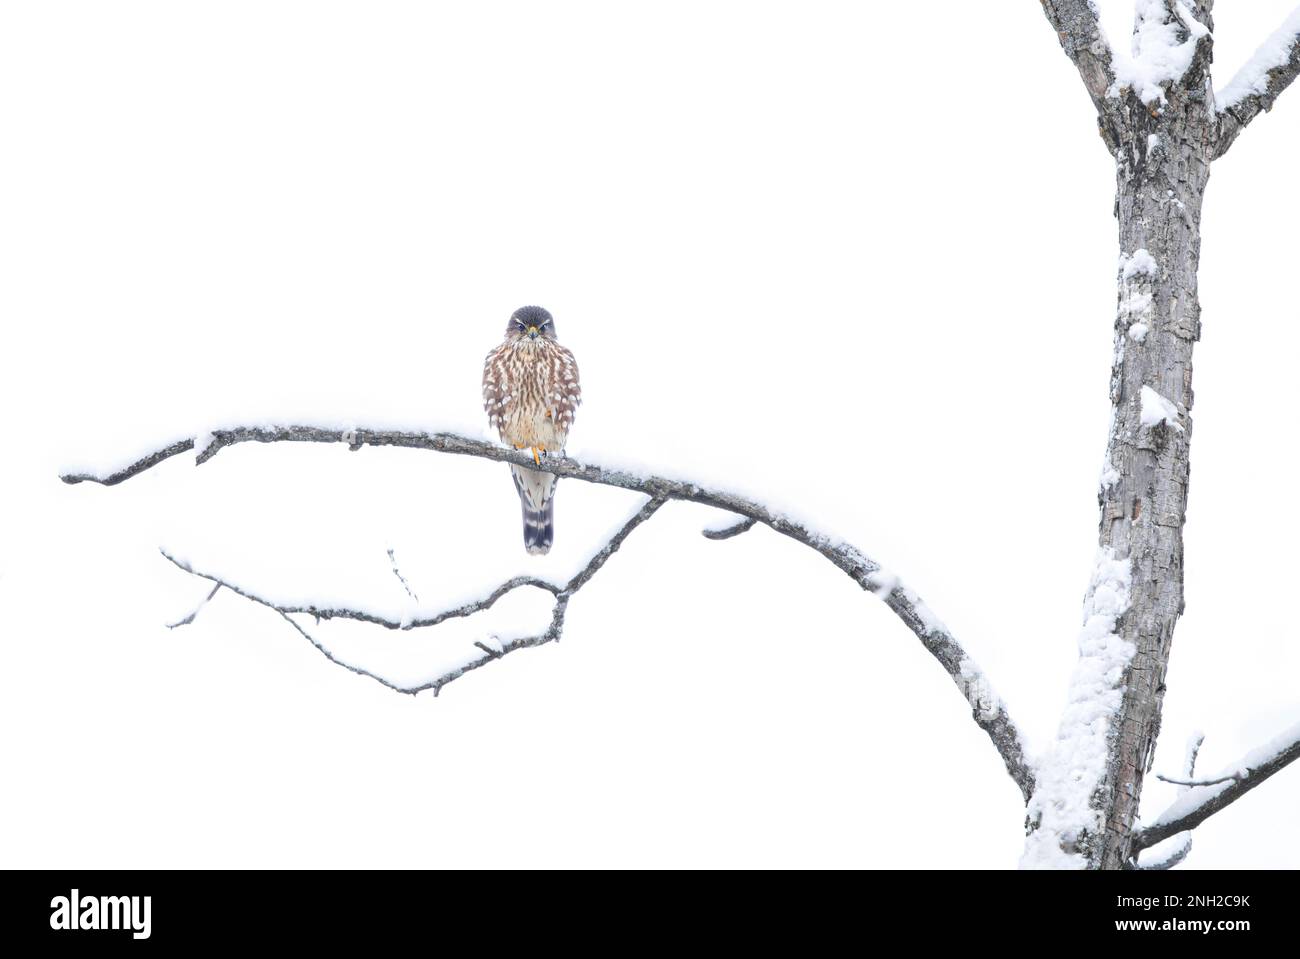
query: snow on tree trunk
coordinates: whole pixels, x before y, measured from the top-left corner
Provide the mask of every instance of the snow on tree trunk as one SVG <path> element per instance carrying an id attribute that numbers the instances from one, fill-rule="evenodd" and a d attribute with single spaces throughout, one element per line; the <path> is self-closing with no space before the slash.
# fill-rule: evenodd
<path id="1" fill-rule="evenodd" d="M 1188 491 L 1192 394 L 1192 351 L 1200 330 L 1197 291 L 1200 214 L 1216 133 L 1213 97 L 1208 84 L 1209 48 L 1184 26 L 1169 38 L 1171 46 L 1190 43 L 1186 73 L 1169 85 L 1136 84 L 1112 91 L 1102 115 L 1102 133 L 1117 160 L 1116 214 L 1119 227 L 1118 301 L 1110 391 L 1114 414 L 1101 475 L 1099 553 L 1086 601 L 1080 654 L 1057 739 L 1042 763 L 1028 809 L 1029 831 L 1022 866 L 1118 869 L 1127 864 L 1144 775 L 1149 769 L 1158 732 L 1174 626 L 1183 609 L 1183 529 Z"/>

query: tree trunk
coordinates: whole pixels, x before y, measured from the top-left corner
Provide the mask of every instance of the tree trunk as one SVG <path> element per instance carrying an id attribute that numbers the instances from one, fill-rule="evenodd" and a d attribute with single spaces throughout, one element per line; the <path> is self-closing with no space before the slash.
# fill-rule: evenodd
<path id="1" fill-rule="evenodd" d="M 1103 830 L 1087 856 L 1094 868 L 1120 869 L 1127 861 L 1144 775 L 1150 769 L 1159 727 L 1174 626 L 1184 607 L 1182 531 L 1187 503 L 1192 404 L 1192 352 L 1201 328 L 1197 288 L 1202 200 L 1210 169 L 1208 124 L 1211 117 L 1203 96 L 1190 103 L 1171 102 L 1160 117 L 1151 117 L 1136 97 L 1129 97 L 1132 125 L 1120 142 L 1116 206 L 1120 238 L 1119 297 L 1111 387 L 1113 415 L 1099 498 L 1101 511 L 1099 539 L 1103 551 L 1130 562 L 1129 606 L 1117 620 L 1115 633 L 1134 648 L 1122 676 L 1122 699 L 1099 796 Z"/>
<path id="2" fill-rule="evenodd" d="M 1117 869 L 1128 865 L 1143 779 L 1154 757 L 1175 623 L 1183 608 L 1183 528 L 1188 491 L 1192 393 L 1192 351 L 1200 332 L 1197 278 L 1201 206 L 1217 134 L 1214 104 L 1208 87 L 1209 45 L 1199 50 L 1182 84 L 1170 84 L 1163 97 L 1147 104 L 1128 88 L 1103 102 L 1101 132 L 1117 161 L 1116 215 L 1119 228 L 1118 300 L 1110 390 L 1113 414 L 1099 492 L 1100 520 L 1098 561 L 1086 599 L 1080 657 L 1056 744 L 1042 763 L 1038 793 L 1030 801 L 1025 865 Z"/>

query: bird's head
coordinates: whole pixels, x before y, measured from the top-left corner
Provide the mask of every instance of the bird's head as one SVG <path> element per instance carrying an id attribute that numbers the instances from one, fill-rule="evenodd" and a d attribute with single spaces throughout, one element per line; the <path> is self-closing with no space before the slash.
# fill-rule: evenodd
<path id="1" fill-rule="evenodd" d="M 539 338 L 555 340 L 555 328 L 552 316 L 547 310 L 538 306 L 523 306 L 513 313 L 507 326 L 506 337 L 517 341 L 535 341 Z"/>

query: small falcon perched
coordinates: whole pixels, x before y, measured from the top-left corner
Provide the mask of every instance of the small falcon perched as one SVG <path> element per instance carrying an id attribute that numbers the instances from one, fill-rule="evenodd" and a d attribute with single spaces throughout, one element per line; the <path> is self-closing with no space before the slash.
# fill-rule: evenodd
<path id="1" fill-rule="evenodd" d="M 503 342 L 486 356 L 483 377 L 483 401 L 491 425 L 497 429 L 502 440 L 516 449 L 530 449 L 538 466 L 542 454 L 555 453 L 562 455 L 581 395 L 577 365 L 571 352 L 557 341 L 552 314 L 539 306 L 525 306 L 515 311 L 508 323 Z M 557 479 L 553 474 L 511 465 L 512 475 L 522 503 L 525 547 L 530 554 L 547 554 L 553 542 L 553 500 Z"/>

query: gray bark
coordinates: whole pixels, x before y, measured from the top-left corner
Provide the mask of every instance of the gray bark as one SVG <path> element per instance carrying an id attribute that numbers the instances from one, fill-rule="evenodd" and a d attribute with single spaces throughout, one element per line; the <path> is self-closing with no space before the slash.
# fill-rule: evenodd
<path id="1" fill-rule="evenodd" d="M 1130 856 L 1130 840 L 1145 773 L 1149 770 L 1158 731 L 1175 622 L 1183 610 L 1183 529 L 1187 503 L 1192 425 L 1192 352 L 1200 331 L 1200 309 L 1197 294 L 1202 200 L 1210 169 L 1214 108 L 1205 86 L 1208 48 L 1201 49 L 1185 83 L 1168 91 L 1169 104 L 1154 116 L 1131 92 L 1123 100 L 1119 115 L 1117 163 L 1117 208 L 1121 254 L 1129 256 L 1145 248 L 1155 262 L 1156 275 L 1121 269 L 1115 360 L 1110 386 L 1114 417 L 1105 460 L 1119 478 L 1101 490 L 1100 544 L 1131 561 L 1130 607 L 1120 620 L 1117 634 L 1137 648 L 1123 679 L 1123 701 L 1103 787 L 1104 831 L 1089 854 L 1100 868 L 1120 869 Z M 1143 423 L 1144 386 L 1176 405 L 1178 422 Z M 1140 338 L 1129 332 L 1136 323 L 1148 327 Z"/>

